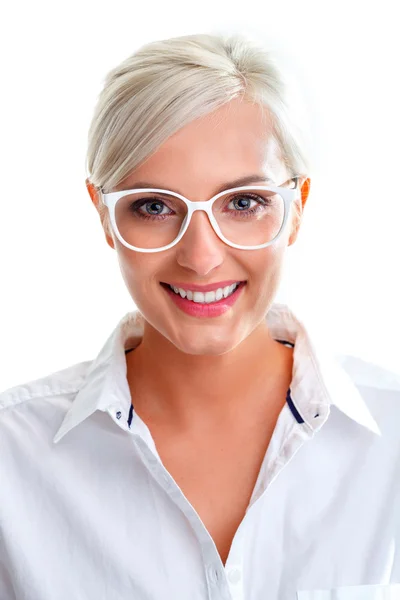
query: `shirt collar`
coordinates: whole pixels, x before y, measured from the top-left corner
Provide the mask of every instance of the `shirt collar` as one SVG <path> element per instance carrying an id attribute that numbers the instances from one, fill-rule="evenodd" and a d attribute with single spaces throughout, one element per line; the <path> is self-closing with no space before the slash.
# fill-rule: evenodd
<path id="1" fill-rule="evenodd" d="M 308 324 L 307 326 L 286 304 L 274 304 L 267 316 L 267 322 L 271 333 L 274 338 L 286 339 L 294 344 L 294 363 L 291 387 L 291 398 L 296 408 L 306 423 L 314 430 L 318 429 L 325 416 L 333 405 L 348 417 L 380 436 L 381 432 L 355 383 L 336 359 L 328 340 L 322 338 L 320 334 Z M 322 418 L 317 421 L 314 419 L 317 414 Z"/>
<path id="2" fill-rule="evenodd" d="M 356 386 L 331 353 L 327 343 L 322 340 L 317 340 L 318 336 L 310 331 L 286 304 L 273 303 L 266 316 L 267 325 L 273 338 L 287 341 L 294 344 L 294 361 L 292 382 L 290 387 L 293 404 L 305 422 L 311 429 L 316 430 L 321 422 L 314 419 L 318 415 L 323 419 L 329 412 L 330 406 L 334 405 L 350 418 L 377 434 L 381 433 Z M 116 407 L 121 414 L 121 420 L 126 423 L 131 409 L 131 398 L 126 375 L 126 366 L 125 351 L 139 345 L 143 334 L 144 320 L 139 310 L 128 313 L 121 319 L 88 369 L 85 379 L 53 440 L 56 444 L 68 432 L 91 415 L 97 410 L 108 411 Z"/>

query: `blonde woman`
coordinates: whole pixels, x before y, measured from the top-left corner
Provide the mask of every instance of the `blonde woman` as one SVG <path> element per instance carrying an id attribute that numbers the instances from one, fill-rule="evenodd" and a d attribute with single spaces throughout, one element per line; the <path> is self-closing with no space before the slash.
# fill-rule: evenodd
<path id="1" fill-rule="evenodd" d="M 275 302 L 287 249 L 296 242 L 310 189 L 310 165 L 302 141 L 301 126 L 290 113 L 284 76 L 270 52 L 243 37 L 202 34 L 148 43 L 108 74 L 89 131 L 87 189 L 99 215 L 106 242 L 117 254 L 122 275 L 137 310 L 122 317 L 95 358 L 4 392 L 0 397 L 0 600 L 263 600 L 392 599 L 400 597 L 399 465 L 399 383 L 394 376 L 350 356 L 336 362 L 312 337 L 308 328 L 287 305 Z"/>

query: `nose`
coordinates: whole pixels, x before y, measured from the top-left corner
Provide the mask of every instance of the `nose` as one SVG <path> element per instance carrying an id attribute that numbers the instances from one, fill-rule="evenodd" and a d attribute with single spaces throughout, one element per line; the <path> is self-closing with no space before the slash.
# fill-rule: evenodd
<path id="1" fill-rule="evenodd" d="M 191 270 L 200 276 L 204 276 L 210 273 L 214 269 L 218 268 L 223 262 L 227 246 L 217 235 L 213 229 L 208 217 L 206 213 L 200 210 L 195 212 L 192 216 L 190 224 L 183 237 L 176 246 L 176 258 L 180 266 Z"/>

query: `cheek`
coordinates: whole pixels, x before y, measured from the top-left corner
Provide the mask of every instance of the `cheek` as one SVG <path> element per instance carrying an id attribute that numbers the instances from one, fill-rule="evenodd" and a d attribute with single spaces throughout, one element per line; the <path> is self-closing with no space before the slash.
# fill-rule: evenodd
<path id="1" fill-rule="evenodd" d="M 161 279 L 159 275 L 162 271 L 165 260 L 160 253 L 140 253 L 129 250 L 121 245 L 117 251 L 119 264 L 122 276 L 126 286 L 134 302 L 140 309 L 144 304 L 148 305 L 156 304 L 160 301 L 157 297 L 158 286 Z"/>
<path id="2" fill-rule="evenodd" d="M 118 248 L 118 260 L 122 276 L 127 287 L 133 299 L 140 296 L 145 293 L 146 284 L 151 276 L 151 269 L 150 267 L 151 261 L 147 260 L 149 255 L 142 253 L 133 252 L 126 248 L 122 249 Z"/>
<path id="3" fill-rule="evenodd" d="M 280 282 L 285 252 L 285 245 L 273 245 L 259 252 L 255 251 L 253 259 L 249 264 L 249 278 L 252 285 L 255 305 L 261 304 L 264 305 L 267 299 L 274 297 Z"/>
<path id="4" fill-rule="evenodd" d="M 280 269 L 281 265 L 282 265 L 285 252 L 285 246 L 281 245 L 274 245 L 262 250 L 252 252 L 252 256 L 248 262 L 248 271 L 252 279 L 259 282 L 269 278 Z"/>

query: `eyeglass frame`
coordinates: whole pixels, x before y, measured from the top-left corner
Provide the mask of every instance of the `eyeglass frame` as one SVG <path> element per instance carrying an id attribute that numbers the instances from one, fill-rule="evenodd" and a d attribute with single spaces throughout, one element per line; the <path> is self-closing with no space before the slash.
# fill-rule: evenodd
<path id="1" fill-rule="evenodd" d="M 191 201 L 179 193 L 168 190 L 157 188 L 135 188 L 127 190 L 105 193 L 102 188 L 99 189 L 100 193 L 101 202 L 108 208 L 112 225 L 114 232 L 121 243 L 126 247 L 137 252 L 150 253 L 158 252 L 170 249 L 178 243 L 186 232 L 188 228 L 193 214 L 197 211 L 204 211 L 208 216 L 211 226 L 218 237 L 225 243 L 231 247 L 243 250 L 256 250 L 265 248 L 277 241 L 283 232 L 287 222 L 291 203 L 295 200 L 298 195 L 298 180 L 301 176 L 294 176 L 289 179 L 279 186 L 270 185 L 266 186 L 242 186 L 228 189 L 218 193 L 206 201 Z M 150 193 L 148 192 L 166 193 L 175 197 L 181 200 L 186 204 L 188 211 L 182 226 L 180 232 L 175 240 L 169 244 L 160 248 L 152 249 L 146 249 L 133 246 L 124 240 L 119 232 L 115 217 L 115 207 L 119 199 L 133 193 Z M 282 196 L 284 203 L 285 212 L 283 222 L 279 231 L 274 239 L 264 244 L 253 246 L 243 246 L 230 241 L 223 235 L 212 211 L 212 207 L 215 201 L 222 196 L 229 193 L 242 191 L 244 190 L 258 190 L 271 191 Z M 294 179 L 296 183 L 294 188 L 281 187 Z"/>

